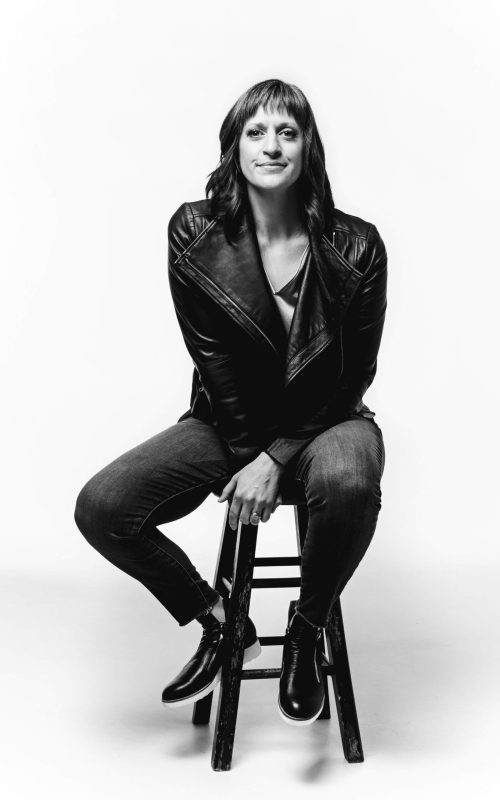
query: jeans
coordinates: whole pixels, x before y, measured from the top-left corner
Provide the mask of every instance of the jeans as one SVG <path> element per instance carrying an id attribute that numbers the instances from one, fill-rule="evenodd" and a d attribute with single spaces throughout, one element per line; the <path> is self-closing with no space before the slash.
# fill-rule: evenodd
<path id="1" fill-rule="evenodd" d="M 143 584 L 182 626 L 210 610 L 219 599 L 219 593 L 202 577 L 181 547 L 155 527 L 180 519 L 194 510 L 214 491 L 220 493 L 237 469 L 232 466 L 230 453 L 213 426 L 199 419 L 189 417 L 176 423 L 124 453 L 91 477 L 78 494 L 75 511 L 76 524 L 87 541 L 110 562 Z M 363 557 L 373 536 L 381 504 L 380 482 L 385 464 L 385 452 L 381 430 L 373 419 L 354 414 L 350 418 L 320 433 L 287 463 L 280 481 L 301 481 L 306 496 L 309 515 L 308 527 L 301 556 L 301 584 L 297 612 L 315 626 L 326 626 L 331 608 Z"/>

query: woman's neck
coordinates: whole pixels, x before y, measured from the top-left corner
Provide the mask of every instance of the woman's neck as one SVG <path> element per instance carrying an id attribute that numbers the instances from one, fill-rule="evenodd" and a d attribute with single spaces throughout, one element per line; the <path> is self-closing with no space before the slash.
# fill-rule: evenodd
<path id="1" fill-rule="evenodd" d="M 262 244 L 269 245 L 286 240 L 303 237 L 305 232 L 301 217 L 299 204 L 296 192 L 290 190 L 281 192 L 259 192 L 252 184 L 247 184 L 249 201 L 253 216 L 257 237 Z"/>

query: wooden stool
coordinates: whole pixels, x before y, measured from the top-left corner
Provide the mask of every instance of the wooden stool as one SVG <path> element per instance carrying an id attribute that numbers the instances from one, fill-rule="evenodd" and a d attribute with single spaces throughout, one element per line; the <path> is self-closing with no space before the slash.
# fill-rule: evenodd
<path id="1" fill-rule="evenodd" d="M 270 578 L 253 578 L 254 567 L 301 565 L 300 557 L 307 530 L 309 512 L 301 484 L 288 494 L 282 492 L 282 505 L 294 505 L 298 557 L 255 557 L 258 526 L 240 524 L 238 533 L 229 527 L 229 504 L 226 504 L 226 512 L 215 573 L 214 588 L 222 594 L 228 592 L 222 580 L 223 576 L 232 580 L 226 651 L 222 665 L 219 699 L 212 751 L 212 768 L 217 771 L 228 771 L 231 767 L 241 679 L 280 678 L 281 668 L 261 669 L 243 669 L 244 632 L 250 604 L 251 589 L 300 586 L 300 577 Z M 349 763 L 364 761 L 349 665 L 340 601 L 339 597 L 333 605 L 328 623 L 319 641 L 325 694 L 324 708 L 318 719 L 330 719 L 330 707 L 327 676 L 331 675 L 344 754 Z M 209 723 L 213 692 L 194 703 L 192 722 L 197 725 Z M 284 636 L 258 636 L 261 646 L 283 644 Z M 288 622 L 293 614 L 296 601 L 291 601 L 288 611 Z"/>

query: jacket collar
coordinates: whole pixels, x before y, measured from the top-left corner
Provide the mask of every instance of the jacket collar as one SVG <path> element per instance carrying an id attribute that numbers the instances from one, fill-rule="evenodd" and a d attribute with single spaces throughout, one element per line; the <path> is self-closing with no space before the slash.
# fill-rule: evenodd
<path id="1" fill-rule="evenodd" d="M 337 251 L 330 238 L 324 234 L 317 248 L 311 241 L 288 338 L 264 270 L 254 226 L 245 218 L 236 246 L 229 244 L 224 234 L 222 221 L 216 218 L 191 243 L 178 260 L 203 288 L 257 341 L 265 348 L 270 349 L 284 367 L 284 386 L 288 384 L 305 365 L 334 339 L 350 300 L 362 275 Z"/>

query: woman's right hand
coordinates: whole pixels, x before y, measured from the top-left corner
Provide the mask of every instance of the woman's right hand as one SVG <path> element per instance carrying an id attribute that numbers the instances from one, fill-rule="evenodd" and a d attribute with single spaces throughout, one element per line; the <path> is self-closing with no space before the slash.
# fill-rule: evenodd
<path id="1" fill-rule="evenodd" d="M 274 513 L 277 507 L 282 504 L 282 497 L 281 493 L 278 493 L 278 494 L 273 507 L 271 511 L 271 513 Z"/>
<path id="2" fill-rule="evenodd" d="M 255 512 L 263 523 L 267 522 L 276 509 L 282 502 L 282 496 L 279 490 L 279 481 L 284 468 L 275 461 L 267 453 L 263 452 L 251 462 L 235 473 L 224 487 L 217 502 L 229 501 L 229 526 L 236 531 L 240 522 L 244 524 L 259 524 L 259 522 L 252 522 L 252 513 Z"/>

